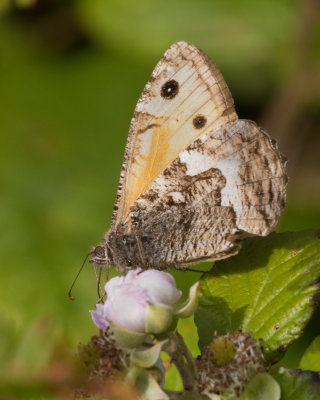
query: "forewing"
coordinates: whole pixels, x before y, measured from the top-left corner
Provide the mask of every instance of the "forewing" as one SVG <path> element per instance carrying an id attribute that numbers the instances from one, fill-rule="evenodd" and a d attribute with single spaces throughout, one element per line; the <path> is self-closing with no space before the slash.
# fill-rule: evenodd
<path id="1" fill-rule="evenodd" d="M 155 68 L 138 102 L 131 122 L 114 210 L 112 220 L 112 229 L 127 220 L 130 207 L 138 197 L 148 189 L 154 181 L 172 162 L 179 154 L 200 136 L 222 126 L 226 123 L 237 118 L 234 108 L 232 96 L 221 74 L 213 62 L 201 51 L 186 42 L 177 42 L 168 49 Z"/>
<path id="2" fill-rule="evenodd" d="M 275 141 L 252 121 L 237 120 L 229 123 L 208 135 L 202 136 L 182 152 L 172 163 L 132 205 L 130 214 L 133 230 L 145 240 L 145 250 L 151 263 L 159 263 L 158 267 L 190 264 L 202 260 L 212 260 L 225 257 L 238 251 L 239 247 L 238 235 L 244 232 L 257 235 L 266 235 L 275 227 L 285 203 L 287 178 L 285 170 L 285 161 L 277 149 Z"/>

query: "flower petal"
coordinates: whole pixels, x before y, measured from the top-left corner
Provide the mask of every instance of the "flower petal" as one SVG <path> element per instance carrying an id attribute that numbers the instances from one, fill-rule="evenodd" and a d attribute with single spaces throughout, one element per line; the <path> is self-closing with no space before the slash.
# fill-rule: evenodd
<path id="1" fill-rule="evenodd" d="M 130 283 L 134 282 L 137 277 L 143 272 L 143 269 L 139 268 L 136 268 L 138 269 L 127 271 L 129 272 L 124 276 L 125 283 Z"/>
<path id="2" fill-rule="evenodd" d="M 128 284 L 123 284 L 120 286 L 114 287 L 112 291 L 112 296 L 108 299 L 104 305 L 105 309 L 105 314 L 108 319 L 116 322 L 125 328 L 137 332 L 145 332 L 145 323 L 147 302 L 151 300 L 147 290 L 139 287 Z"/>
<path id="3" fill-rule="evenodd" d="M 90 311 L 92 318 L 94 322 L 100 329 L 105 330 L 109 325 L 108 321 L 106 319 L 105 313 L 104 306 L 100 304 L 96 304 L 96 310 L 92 310 Z"/>
<path id="4" fill-rule="evenodd" d="M 123 284 L 125 277 L 123 276 L 116 276 L 108 281 L 105 286 L 105 290 L 108 296 L 112 296 L 112 293 L 114 289 L 122 284 Z"/>
<path id="5" fill-rule="evenodd" d="M 176 284 L 174 279 L 171 274 L 161 271 L 150 269 L 138 274 L 136 278 L 133 282 L 133 284 L 141 287 L 147 289 L 151 299 L 153 303 L 161 303 L 171 305 L 178 301 L 181 296 L 182 292 L 176 288 Z"/>

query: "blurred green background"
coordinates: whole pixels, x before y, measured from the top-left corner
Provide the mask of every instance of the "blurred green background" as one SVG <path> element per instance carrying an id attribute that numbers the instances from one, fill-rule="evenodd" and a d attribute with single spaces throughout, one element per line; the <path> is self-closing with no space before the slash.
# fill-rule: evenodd
<path id="1" fill-rule="evenodd" d="M 95 275 L 89 265 L 81 275 L 74 292 L 77 300 L 71 303 L 67 296 L 69 287 L 86 254 L 108 228 L 117 186 L 128 128 L 135 104 L 153 68 L 166 49 L 176 40 L 186 40 L 202 49 L 215 61 L 230 87 L 240 117 L 256 120 L 278 139 L 282 152 L 289 158 L 288 169 L 290 178 L 287 207 L 278 227 L 279 231 L 320 227 L 320 29 L 318 0 L 157 0 L 60 0 L 0 0 L 0 214 L 1 218 L 0 287 L 0 372 L 2 384 L 20 386 L 52 379 L 55 363 L 64 352 L 75 349 L 79 341 L 86 342 L 96 330 L 88 311 L 93 308 L 97 299 Z M 297 367 L 304 347 L 320 332 L 318 309 L 302 337 L 282 361 L 291 367 Z M 179 287 L 185 289 L 198 278 L 198 274 L 175 273 Z M 184 332 L 193 332 L 192 324 L 184 324 Z M 11 399 L 18 396 L 13 390 Z"/>

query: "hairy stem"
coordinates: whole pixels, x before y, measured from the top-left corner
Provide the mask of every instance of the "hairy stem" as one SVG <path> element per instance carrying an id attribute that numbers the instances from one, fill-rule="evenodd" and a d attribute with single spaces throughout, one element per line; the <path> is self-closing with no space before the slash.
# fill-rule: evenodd
<path id="1" fill-rule="evenodd" d="M 165 391 L 168 396 L 170 400 L 181 400 L 182 396 L 185 396 L 182 398 L 187 399 L 185 392 L 179 392 L 167 391 L 167 390 Z M 196 400 L 194 399 L 201 400 L 209 400 L 209 398 L 207 395 L 201 394 L 197 392 L 188 392 L 188 395 L 191 397 L 187 397 L 191 400 Z"/>
<path id="2" fill-rule="evenodd" d="M 182 337 L 178 332 L 170 333 L 169 341 L 164 350 L 168 353 L 180 374 L 183 384 L 185 391 L 192 391 L 195 387 L 195 366 L 193 358 Z"/>

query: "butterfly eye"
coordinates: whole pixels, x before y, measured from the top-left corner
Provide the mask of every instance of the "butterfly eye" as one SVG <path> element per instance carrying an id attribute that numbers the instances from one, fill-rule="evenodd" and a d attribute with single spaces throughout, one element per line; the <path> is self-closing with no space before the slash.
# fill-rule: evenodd
<path id="1" fill-rule="evenodd" d="M 96 246 L 98 247 L 95 247 L 94 251 L 94 255 L 97 257 L 104 258 L 105 256 L 105 251 L 104 247 L 100 246 Z"/>
<path id="2" fill-rule="evenodd" d="M 161 95 L 163 98 L 170 99 L 174 98 L 178 93 L 179 89 L 179 85 L 177 81 L 173 80 L 169 80 L 164 84 L 163 85 L 161 89 Z"/>
<path id="3" fill-rule="evenodd" d="M 204 117 L 205 116 L 200 115 L 196 116 L 193 120 L 193 124 L 196 129 L 200 129 L 204 127 L 207 121 L 208 120 Z"/>

